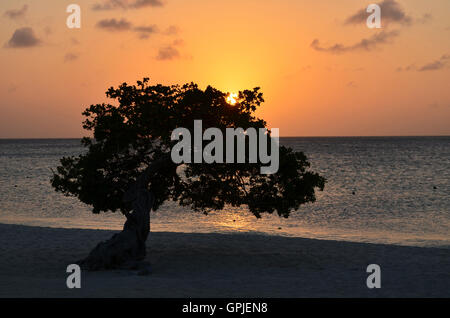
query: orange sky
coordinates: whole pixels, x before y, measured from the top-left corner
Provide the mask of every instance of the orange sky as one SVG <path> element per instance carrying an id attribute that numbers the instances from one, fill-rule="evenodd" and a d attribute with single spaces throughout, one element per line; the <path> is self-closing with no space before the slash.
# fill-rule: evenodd
<path id="1" fill-rule="evenodd" d="M 105 101 L 104 93 L 109 86 L 149 77 L 154 82 L 170 83 L 198 82 L 203 88 L 209 84 L 229 92 L 261 86 L 266 102 L 257 113 L 273 127 L 280 128 L 280 136 L 450 135 L 450 0 L 385 0 L 382 12 L 383 29 L 369 29 L 364 22 L 346 23 L 348 19 L 367 7 L 370 1 L 350 0 L 301 1 L 297 0 L 163 0 L 160 6 L 132 7 L 137 0 L 116 0 L 124 6 L 107 10 L 94 10 L 93 4 L 106 4 L 111 0 L 39 0 L 1 0 L 0 8 L 0 138 L 79 137 L 85 134 L 81 127 L 81 112 L 91 104 Z M 81 5 L 82 29 L 68 29 L 66 25 L 66 6 L 72 3 Z M 12 35 L 23 28 L 31 28 L 32 33 L 22 37 Z M 139 0 L 152 4 L 160 0 Z"/>

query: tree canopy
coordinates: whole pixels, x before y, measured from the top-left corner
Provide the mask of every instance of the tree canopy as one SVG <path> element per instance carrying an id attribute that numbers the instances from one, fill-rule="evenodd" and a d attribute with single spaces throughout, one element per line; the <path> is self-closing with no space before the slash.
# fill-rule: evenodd
<path id="1" fill-rule="evenodd" d="M 93 213 L 119 210 L 126 215 L 133 209 L 125 198 L 135 182 L 146 172 L 152 171 L 146 175 L 145 184 L 155 197 L 154 211 L 166 200 L 173 200 L 184 206 L 206 213 L 211 210 L 221 210 L 226 205 L 238 206 L 245 205 L 258 218 L 263 213 L 276 213 L 287 218 L 292 210 L 297 210 L 301 204 L 315 201 L 315 189 L 324 190 L 325 179 L 310 169 L 310 165 L 305 155 L 283 146 L 279 147 L 279 171 L 274 174 L 264 175 L 260 173 L 261 163 L 250 163 L 174 164 L 170 158 L 170 150 L 174 143 L 171 139 L 171 134 L 174 129 L 181 127 L 193 129 L 194 120 L 202 119 L 204 129 L 215 127 L 224 130 L 229 127 L 254 128 L 266 128 L 266 122 L 256 117 L 254 112 L 265 101 L 259 88 L 239 92 L 234 106 L 227 102 L 227 94 L 210 86 L 203 90 L 193 83 L 182 85 L 151 85 L 147 77 L 133 85 L 122 84 L 116 88 L 111 87 L 105 94 L 116 103 L 92 105 L 82 113 L 85 117 L 83 128 L 92 132 L 92 136 L 81 139 L 86 151 L 78 156 L 64 157 L 54 173 L 51 182 L 56 191 L 72 196 L 93 207 Z"/>

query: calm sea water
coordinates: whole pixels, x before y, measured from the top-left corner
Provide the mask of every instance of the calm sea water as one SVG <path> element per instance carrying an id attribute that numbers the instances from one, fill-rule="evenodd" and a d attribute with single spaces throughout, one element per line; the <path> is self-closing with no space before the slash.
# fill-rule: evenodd
<path id="1" fill-rule="evenodd" d="M 152 214 L 151 226 L 153 231 L 190 232 L 254 232 L 274 235 L 420 246 L 433 246 L 450 247 L 450 137 L 363 137 L 359 138 L 282 138 L 281 143 L 306 153 L 312 163 L 311 167 L 329 179 L 325 191 L 319 192 L 317 202 L 303 206 L 288 219 L 281 219 L 274 215 L 268 215 L 258 220 L 244 208 L 227 208 L 223 211 L 212 213 L 207 216 L 181 208 L 172 202 L 167 203 L 158 211 Z M 100 215 L 93 215 L 88 206 L 55 192 L 50 185 L 51 169 L 57 167 L 60 157 L 78 154 L 83 151 L 79 140 L 0 140 L 0 222 L 27 225 L 72 228 L 121 229 L 124 219 L 120 214 L 109 213 Z"/>

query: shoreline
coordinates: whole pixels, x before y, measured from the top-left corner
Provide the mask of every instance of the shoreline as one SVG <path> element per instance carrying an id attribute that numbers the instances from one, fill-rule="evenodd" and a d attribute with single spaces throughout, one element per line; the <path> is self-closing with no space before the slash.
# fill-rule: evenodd
<path id="1" fill-rule="evenodd" d="M 65 282 L 67 277 L 66 266 L 87 255 L 92 248 L 101 241 L 108 239 L 116 231 L 35 227 L 0 223 L 0 239 L 3 243 L 0 250 L 0 297 L 150 297 L 159 298 L 182 297 L 288 297 L 292 298 L 305 297 L 450 297 L 450 250 L 446 248 L 401 246 L 312 239 L 240 233 L 235 234 L 151 232 L 147 244 L 147 260 L 151 265 L 151 273 L 147 276 L 139 276 L 136 271 L 82 272 L 82 289 L 67 289 Z M 368 289 L 366 284 L 368 264 L 378 264 L 381 268 L 381 289 Z"/>

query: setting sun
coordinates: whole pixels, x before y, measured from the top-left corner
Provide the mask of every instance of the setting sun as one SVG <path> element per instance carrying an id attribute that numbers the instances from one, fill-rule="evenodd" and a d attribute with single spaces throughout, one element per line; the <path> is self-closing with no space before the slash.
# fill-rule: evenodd
<path id="1" fill-rule="evenodd" d="M 237 102 L 238 94 L 236 93 L 229 93 L 226 100 L 230 105 L 235 105 Z"/>

